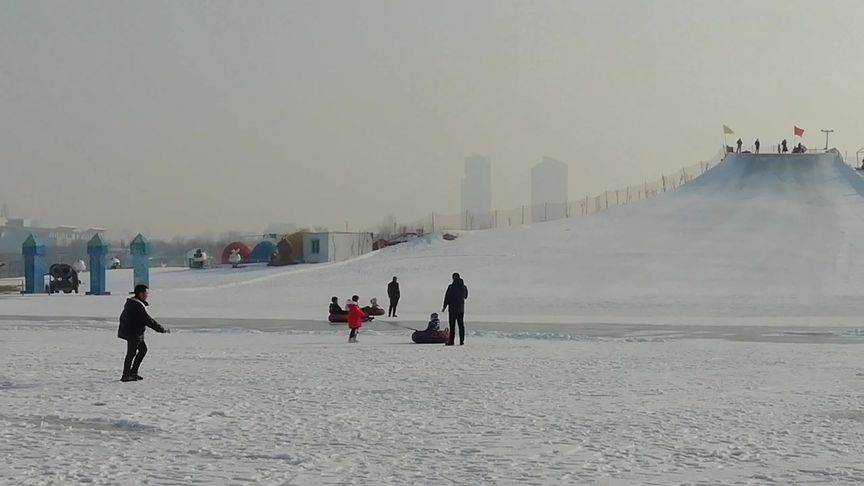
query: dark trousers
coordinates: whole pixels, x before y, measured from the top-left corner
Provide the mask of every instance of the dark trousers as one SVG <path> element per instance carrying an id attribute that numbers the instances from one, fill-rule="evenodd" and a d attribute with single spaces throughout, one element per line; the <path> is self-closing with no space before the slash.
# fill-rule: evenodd
<path id="1" fill-rule="evenodd" d="M 395 298 L 390 298 L 390 301 L 388 313 L 388 317 L 395 317 L 399 300 L 399 296 Z"/>
<path id="2" fill-rule="evenodd" d="M 147 352 L 147 347 L 143 339 L 131 339 L 127 341 L 127 351 L 124 363 L 123 375 L 125 376 L 133 374 L 137 374 L 141 363 Z"/>
<path id="3" fill-rule="evenodd" d="M 350 329 L 349 340 L 357 339 L 356 338 L 358 330 L 359 329 L 353 328 Z"/>
<path id="4" fill-rule="evenodd" d="M 464 316 L 464 311 L 456 312 L 451 311 L 449 314 L 449 324 L 450 330 L 449 339 L 449 343 L 453 345 L 455 338 L 456 327 L 458 323 L 459 332 L 460 344 L 464 344 L 465 335 Z"/>

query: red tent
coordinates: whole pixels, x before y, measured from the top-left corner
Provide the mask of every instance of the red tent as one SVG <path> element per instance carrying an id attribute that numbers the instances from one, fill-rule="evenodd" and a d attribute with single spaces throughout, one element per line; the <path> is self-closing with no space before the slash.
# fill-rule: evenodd
<path id="1" fill-rule="evenodd" d="M 244 263 L 250 261 L 251 253 L 251 249 L 247 243 L 238 241 L 237 242 L 233 242 L 226 246 L 222 253 L 221 263 L 226 264 L 230 263 L 228 259 L 233 249 L 237 249 Z"/>

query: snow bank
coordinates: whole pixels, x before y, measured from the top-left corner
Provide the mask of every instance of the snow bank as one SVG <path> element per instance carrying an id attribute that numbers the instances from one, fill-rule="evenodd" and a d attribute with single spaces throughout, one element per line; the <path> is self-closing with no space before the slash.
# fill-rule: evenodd
<path id="1" fill-rule="evenodd" d="M 451 243 L 436 236 L 376 252 L 357 260 L 330 265 L 277 268 L 254 266 L 237 271 L 223 268 L 203 271 L 157 269 L 152 276 L 154 313 L 162 316 L 185 317 L 325 319 L 329 298 L 359 294 L 364 302 L 373 297 L 386 301 L 386 285 L 395 274 L 402 283 L 401 319 L 420 321 L 439 308 L 451 272 L 460 271 L 470 289 L 468 320 L 496 322 L 707 322 L 760 323 L 766 320 L 798 319 L 803 325 L 816 323 L 849 324 L 864 312 L 864 264 L 858 256 L 864 248 L 864 180 L 833 154 L 749 155 L 730 155 L 722 163 L 680 190 L 653 199 L 585 217 L 515 228 L 463 233 Z M 109 281 L 114 297 L 51 296 L 2 298 L 0 308 L 5 315 L 33 315 L 115 317 L 132 280 L 130 275 L 112 271 Z"/>

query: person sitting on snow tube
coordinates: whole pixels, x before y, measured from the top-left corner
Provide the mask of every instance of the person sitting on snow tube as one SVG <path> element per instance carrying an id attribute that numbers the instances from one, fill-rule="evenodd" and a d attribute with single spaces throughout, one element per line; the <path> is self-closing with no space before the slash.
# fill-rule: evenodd
<path id="1" fill-rule="evenodd" d="M 440 331 L 440 324 L 439 317 L 437 313 L 431 313 L 430 320 L 425 331 L 428 332 L 435 332 Z"/>
<path id="2" fill-rule="evenodd" d="M 332 297 L 331 302 L 329 306 L 329 315 L 347 315 L 347 311 L 343 310 L 338 303 L 338 297 Z"/>
<path id="3" fill-rule="evenodd" d="M 329 316 L 328 320 L 332 323 L 342 323 L 347 322 L 347 311 L 343 310 L 338 303 L 338 297 L 332 297 L 331 302 L 329 306 Z"/>
<path id="4" fill-rule="evenodd" d="M 371 305 L 363 307 L 362 309 L 367 316 L 383 316 L 385 313 L 384 309 L 378 306 L 377 298 L 372 298 L 370 302 Z"/>
<path id="5" fill-rule="evenodd" d="M 440 327 L 440 323 L 437 312 L 430 315 L 430 320 L 425 330 L 412 332 L 412 341 L 419 344 L 442 344 L 447 342 L 449 338 L 449 333 L 446 329 L 441 331 Z"/>

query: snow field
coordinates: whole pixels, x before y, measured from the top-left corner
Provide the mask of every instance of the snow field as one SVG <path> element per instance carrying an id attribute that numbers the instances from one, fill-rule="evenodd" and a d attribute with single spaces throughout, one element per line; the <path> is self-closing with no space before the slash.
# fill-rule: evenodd
<path id="1" fill-rule="evenodd" d="M 375 485 L 436 484 L 786 484 L 812 482 L 855 484 L 864 481 L 864 412 L 861 408 L 860 344 L 784 344 L 691 339 L 531 339 L 515 339 L 470 335 L 466 347 L 410 345 L 404 332 L 363 332 L 358 345 L 348 345 L 346 332 L 279 333 L 182 331 L 169 335 L 147 335 L 150 351 L 142 367 L 143 382 L 119 383 L 124 343 L 114 337 L 115 327 L 93 323 L 43 326 L 37 323 L 3 322 L 0 329 L 0 447 L 0 482 L 8 484 L 342 484 Z"/>

